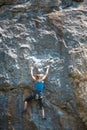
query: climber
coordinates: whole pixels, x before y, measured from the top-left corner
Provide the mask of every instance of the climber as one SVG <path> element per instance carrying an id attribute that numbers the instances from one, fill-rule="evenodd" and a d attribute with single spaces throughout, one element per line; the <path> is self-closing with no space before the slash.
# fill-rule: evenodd
<path id="1" fill-rule="evenodd" d="M 31 71 L 30 74 L 33 80 L 35 81 L 34 92 L 24 100 L 24 111 L 23 109 L 22 113 L 27 112 L 27 108 L 28 102 L 29 101 L 33 99 L 38 99 L 41 112 L 42 118 L 42 119 L 46 119 L 44 109 L 43 102 L 42 98 L 43 100 L 43 95 L 44 85 L 44 81 L 46 78 L 48 74 L 49 70 L 49 65 L 46 69 L 46 71 L 44 75 L 42 77 L 42 74 L 39 74 L 39 73 L 34 76 L 33 71 L 33 70 L 35 68 L 31 67 Z M 38 70 L 40 70 L 39 68 Z"/>

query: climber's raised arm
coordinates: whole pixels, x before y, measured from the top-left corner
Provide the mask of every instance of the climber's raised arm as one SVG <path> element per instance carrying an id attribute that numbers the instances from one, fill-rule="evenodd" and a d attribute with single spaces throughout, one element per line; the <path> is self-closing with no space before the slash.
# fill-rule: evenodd
<path id="1" fill-rule="evenodd" d="M 33 69 L 35 68 L 31 67 L 31 69 L 30 74 L 33 80 L 36 81 L 36 79 L 34 75 L 33 74 Z"/>
<path id="2" fill-rule="evenodd" d="M 44 81 L 47 76 L 49 71 L 49 67 L 48 65 L 45 73 L 46 74 L 42 77 L 42 81 L 43 79 Z"/>

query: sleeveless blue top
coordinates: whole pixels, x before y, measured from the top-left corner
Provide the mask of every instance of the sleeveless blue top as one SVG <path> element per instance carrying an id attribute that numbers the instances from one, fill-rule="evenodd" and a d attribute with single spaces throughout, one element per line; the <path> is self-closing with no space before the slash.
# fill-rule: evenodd
<path id="1" fill-rule="evenodd" d="M 43 81 L 36 81 L 35 84 L 35 90 L 39 91 L 43 91 L 44 87 L 44 85 Z"/>

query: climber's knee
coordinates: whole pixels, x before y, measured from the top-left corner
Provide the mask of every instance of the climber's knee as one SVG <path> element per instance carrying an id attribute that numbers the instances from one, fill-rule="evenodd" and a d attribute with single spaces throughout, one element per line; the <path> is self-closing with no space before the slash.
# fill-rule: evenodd
<path id="1" fill-rule="evenodd" d="M 39 107 L 41 111 L 42 109 L 43 111 L 44 107 L 42 99 L 39 99 Z"/>
<path id="2" fill-rule="evenodd" d="M 24 102 L 28 102 L 34 98 L 34 94 L 32 92 L 32 94 L 26 97 L 24 101 Z"/>

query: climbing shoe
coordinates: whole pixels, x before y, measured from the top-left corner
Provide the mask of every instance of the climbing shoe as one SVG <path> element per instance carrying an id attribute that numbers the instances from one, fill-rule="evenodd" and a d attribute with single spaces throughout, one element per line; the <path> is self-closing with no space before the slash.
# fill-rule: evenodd
<path id="1" fill-rule="evenodd" d="M 23 109 L 22 112 L 22 114 L 27 112 L 27 109 Z"/>
<path id="2" fill-rule="evenodd" d="M 46 120 L 47 118 L 46 117 L 42 117 L 42 120 Z"/>

